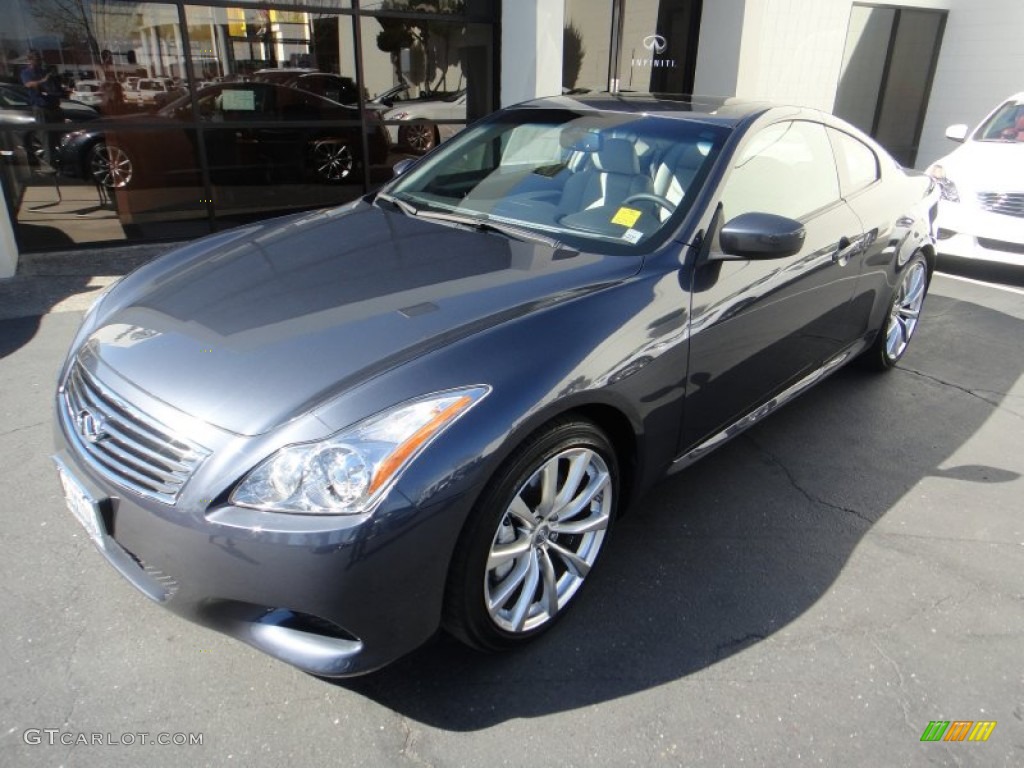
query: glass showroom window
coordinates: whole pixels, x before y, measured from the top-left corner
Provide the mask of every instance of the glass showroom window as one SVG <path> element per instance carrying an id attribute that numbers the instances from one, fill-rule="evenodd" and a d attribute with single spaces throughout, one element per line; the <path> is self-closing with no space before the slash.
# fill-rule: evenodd
<path id="1" fill-rule="evenodd" d="M 112 0 L 0 0 L 8 44 L 0 48 L 0 144 L 11 161 L 0 167 L 4 193 L 22 250 L 39 250 L 93 242 L 191 238 L 222 227 L 275 214 L 346 203 L 390 178 L 395 161 L 428 148 L 406 136 L 410 127 L 437 143 L 494 109 L 493 23 L 496 5 L 490 0 L 381 0 L 353 8 L 350 0 L 305 0 L 301 3 L 238 4 L 213 0 L 198 4 Z M 34 65 L 30 50 L 38 51 L 55 107 L 39 118 L 21 76 Z M 416 102 L 416 111 L 398 116 L 386 114 L 395 106 Z M 42 76 L 32 68 L 30 82 Z"/>

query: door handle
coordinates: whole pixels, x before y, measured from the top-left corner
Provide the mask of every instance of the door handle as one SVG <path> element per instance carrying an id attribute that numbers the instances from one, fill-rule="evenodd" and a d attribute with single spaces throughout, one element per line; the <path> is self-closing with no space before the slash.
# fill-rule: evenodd
<path id="1" fill-rule="evenodd" d="M 841 266 L 845 266 L 853 256 L 859 253 L 862 248 L 863 242 L 863 236 L 858 236 L 851 238 L 843 235 L 839 240 L 836 250 L 833 255 L 833 261 Z"/>

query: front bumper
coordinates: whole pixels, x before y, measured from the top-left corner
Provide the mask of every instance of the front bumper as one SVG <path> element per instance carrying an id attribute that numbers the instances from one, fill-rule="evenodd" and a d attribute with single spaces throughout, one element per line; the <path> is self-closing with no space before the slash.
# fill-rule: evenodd
<path id="1" fill-rule="evenodd" d="M 56 463 L 97 507 L 99 523 L 98 548 L 112 566 L 146 596 L 189 620 L 224 633 L 313 675 L 341 677 L 371 672 L 418 647 L 438 630 L 447 568 L 462 518 L 458 502 L 436 510 L 417 508 L 395 489 L 371 515 L 321 518 L 260 513 L 210 501 L 191 483 L 202 479 L 199 471 L 175 506 L 153 500 L 114 485 L 82 457 L 77 438 L 59 406 L 55 421 Z M 265 519 L 265 526 L 252 525 L 253 518 Z"/>
<path id="2" fill-rule="evenodd" d="M 941 200 L 939 207 L 937 226 L 938 230 L 936 248 L 939 254 L 970 259 L 975 259 L 1024 266 L 1024 219 L 990 212 L 965 204 Z"/>

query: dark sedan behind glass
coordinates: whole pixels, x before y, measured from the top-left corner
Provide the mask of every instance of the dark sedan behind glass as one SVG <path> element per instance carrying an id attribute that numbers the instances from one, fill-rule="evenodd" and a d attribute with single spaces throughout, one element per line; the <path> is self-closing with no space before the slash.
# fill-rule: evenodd
<path id="1" fill-rule="evenodd" d="M 581 96 L 540 100 L 491 115 L 414 164 L 383 190 L 351 204 L 226 231 L 178 249 L 120 281 L 88 311 L 60 374 L 56 408 L 57 465 L 68 506 L 105 557 L 145 595 L 193 621 L 218 629 L 313 674 L 339 677 L 374 670 L 420 645 L 441 627 L 477 649 L 511 649 L 550 629 L 581 592 L 620 516 L 658 479 L 695 461 L 853 359 L 881 372 L 899 363 L 919 322 L 934 258 L 933 222 L 936 193 L 929 178 L 904 169 L 858 130 L 816 111 L 729 102 L 697 103 L 641 97 Z M 879 410 L 888 407 L 892 387 L 877 389 Z"/>
<path id="2" fill-rule="evenodd" d="M 359 110 L 309 92 L 269 82 L 227 82 L 204 87 L 196 95 L 199 119 L 208 129 L 202 133 L 213 183 L 269 183 L 304 180 L 331 182 L 344 182 L 363 161 Z M 60 146 L 61 168 L 66 174 L 92 179 L 112 189 L 200 185 L 198 134 L 193 128 L 191 95 L 186 94 L 155 112 L 106 120 L 92 128 L 68 134 Z M 382 163 L 387 155 L 388 137 L 376 114 L 368 111 L 365 137 L 371 163 Z"/>

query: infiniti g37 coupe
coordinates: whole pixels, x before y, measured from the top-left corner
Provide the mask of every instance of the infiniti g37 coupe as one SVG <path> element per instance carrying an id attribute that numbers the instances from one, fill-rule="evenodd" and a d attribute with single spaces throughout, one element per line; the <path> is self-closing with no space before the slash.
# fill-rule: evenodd
<path id="1" fill-rule="evenodd" d="M 405 160 L 388 186 L 351 204 L 226 231 L 175 250 L 121 280 L 88 310 L 61 372 L 56 400 L 56 461 L 67 504 L 107 560 L 144 594 L 180 614 L 317 675 L 346 677 L 386 665 L 444 628 L 476 649 L 512 648 L 548 630 L 579 594 L 620 516 L 656 479 L 690 464 L 850 360 L 884 371 L 900 361 L 918 324 L 934 260 L 933 221 L 938 194 L 929 178 L 901 168 L 872 140 L 835 118 L 805 109 L 605 95 L 538 100 L 491 115 L 416 162 Z"/>

